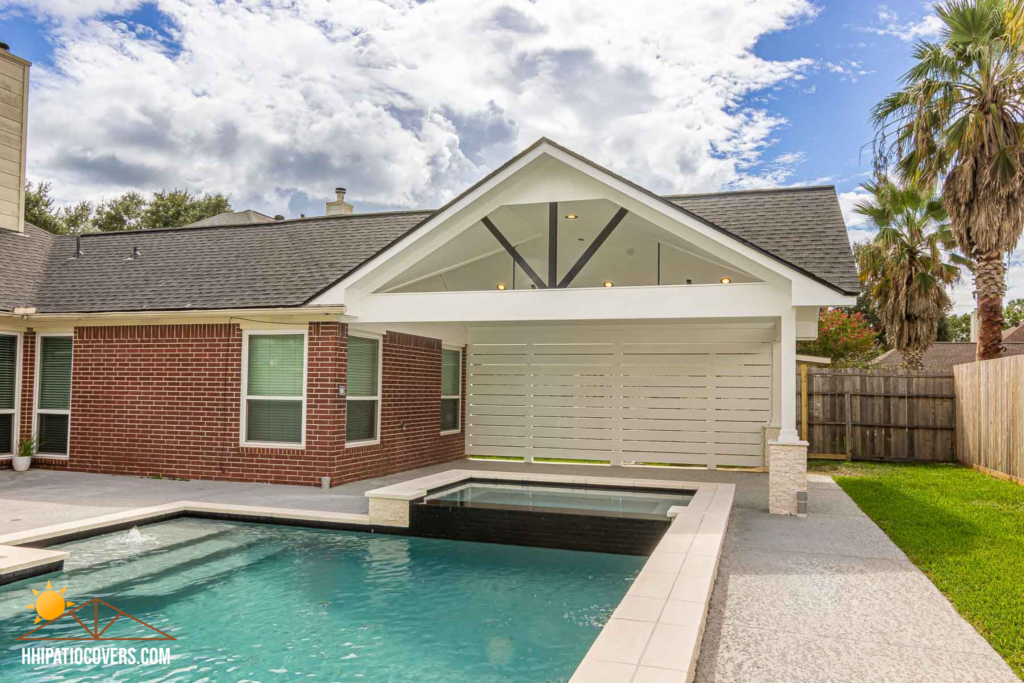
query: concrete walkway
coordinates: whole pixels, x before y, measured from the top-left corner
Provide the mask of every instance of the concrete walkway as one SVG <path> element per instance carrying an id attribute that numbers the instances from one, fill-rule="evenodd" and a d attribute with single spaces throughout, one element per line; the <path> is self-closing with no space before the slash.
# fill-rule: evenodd
<path id="1" fill-rule="evenodd" d="M 803 519 L 767 515 L 767 478 L 765 474 L 695 469 L 672 470 L 629 468 L 629 477 L 727 482 L 738 486 L 696 674 L 698 683 L 869 683 L 1013 683 L 1018 681 L 1008 666 L 838 486 L 830 478 L 812 475 L 809 518 Z M 328 491 L 311 488 L 216 482 L 162 480 L 44 471 L 0 471 L 0 527 L 5 533 L 179 500 L 205 501 L 361 513 L 368 511 L 365 491 L 450 468 L 621 476 L 620 472 L 598 467 L 461 461 L 449 464 L 341 486 Z"/>

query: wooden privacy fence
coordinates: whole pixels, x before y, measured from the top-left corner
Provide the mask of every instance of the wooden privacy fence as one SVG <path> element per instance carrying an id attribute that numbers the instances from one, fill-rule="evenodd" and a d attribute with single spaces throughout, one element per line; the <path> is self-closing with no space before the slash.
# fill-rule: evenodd
<path id="1" fill-rule="evenodd" d="M 990 473 L 1024 483 L 1024 355 L 961 365 L 954 367 L 957 399 L 957 411 L 956 415 L 958 436 L 957 455 L 961 462 Z"/>
<path id="2" fill-rule="evenodd" d="M 899 461 L 956 461 L 956 401 L 953 375 L 948 371 L 934 371 L 891 369 L 856 370 L 818 369 L 799 365 L 797 383 L 800 430 L 810 444 L 808 457 L 825 457 L 833 459 Z"/>

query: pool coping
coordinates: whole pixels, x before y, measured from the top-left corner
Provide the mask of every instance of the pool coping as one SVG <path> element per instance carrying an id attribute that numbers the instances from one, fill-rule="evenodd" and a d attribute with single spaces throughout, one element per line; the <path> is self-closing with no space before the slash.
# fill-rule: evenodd
<path id="1" fill-rule="evenodd" d="M 69 552 L 51 549 L 47 546 L 185 516 L 393 534 L 401 534 L 408 526 L 409 502 L 425 496 L 429 491 L 468 479 L 538 482 L 696 491 L 688 506 L 674 506 L 669 510 L 670 526 L 570 679 L 570 683 L 631 683 L 693 680 L 711 598 L 735 494 L 735 484 L 602 477 L 452 470 L 367 492 L 371 512 L 360 514 L 209 502 L 183 501 L 127 510 L 80 520 L 0 535 L 0 586 L 62 569 Z"/>

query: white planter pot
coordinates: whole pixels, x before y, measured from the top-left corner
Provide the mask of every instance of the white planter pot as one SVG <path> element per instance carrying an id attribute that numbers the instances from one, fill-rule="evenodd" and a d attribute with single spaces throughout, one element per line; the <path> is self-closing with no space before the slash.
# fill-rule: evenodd
<path id="1" fill-rule="evenodd" d="M 32 459 L 31 457 L 24 457 L 14 456 L 12 459 L 12 464 L 15 471 L 22 472 L 26 471 L 29 469 Z"/>

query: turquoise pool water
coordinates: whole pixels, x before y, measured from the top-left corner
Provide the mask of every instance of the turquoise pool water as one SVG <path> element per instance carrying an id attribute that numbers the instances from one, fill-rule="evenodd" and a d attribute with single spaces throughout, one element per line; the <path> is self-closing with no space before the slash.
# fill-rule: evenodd
<path id="1" fill-rule="evenodd" d="M 231 681 L 512 682 L 567 681 L 643 564 L 646 558 L 203 520 L 180 519 L 141 528 L 142 538 L 131 541 L 126 531 L 64 545 L 72 554 L 64 573 L 21 582 L 0 588 L 0 668 L 5 682 L 48 681 Z M 67 585 L 66 599 L 79 603 L 98 598 L 176 637 L 177 642 L 110 642 L 102 645 L 133 648 L 170 647 L 173 659 L 169 665 L 34 666 L 22 663 L 21 649 L 27 645 L 14 639 L 33 628 L 32 591 L 44 588 L 49 577 L 57 588 Z M 82 628 L 66 616 L 46 628 L 50 635 L 78 635 Z M 145 635 L 145 628 L 121 618 L 106 635 Z M 69 646 L 53 642 L 31 646 Z"/>

